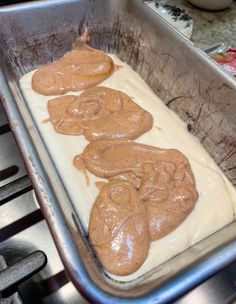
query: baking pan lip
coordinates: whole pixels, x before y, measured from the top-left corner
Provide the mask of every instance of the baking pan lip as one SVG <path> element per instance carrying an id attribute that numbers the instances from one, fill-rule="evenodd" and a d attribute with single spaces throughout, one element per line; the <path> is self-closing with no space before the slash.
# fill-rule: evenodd
<path id="1" fill-rule="evenodd" d="M 41 8 L 43 5 L 43 8 L 57 5 L 57 6 L 68 3 L 67 2 L 67 0 L 59 0 L 61 1 L 55 0 L 34 0 L 36 1 L 25 2 L 9 4 L 2 6 L 0 6 L 0 13 L 8 12 L 12 11 L 16 12 L 21 10 L 30 9 L 34 9 Z M 79 1 L 85 1 L 83 0 L 70 0 L 70 3 L 75 3 Z"/>
<path id="2" fill-rule="evenodd" d="M 56 196 L 50 186 L 50 182 L 31 139 L 30 133 L 22 119 L 21 114 L 15 102 L 12 94 L 5 77 L 0 68 L 0 96 L 2 99 L 4 107 L 25 162 L 30 176 L 40 201 L 41 208 L 50 228 L 52 234 L 63 262 L 74 284 L 86 298 L 96 303 L 138 303 L 142 304 L 147 303 L 165 303 L 173 300 L 208 278 L 216 272 L 219 271 L 236 259 L 236 240 L 232 241 L 227 244 L 217 249 L 199 262 L 191 265 L 164 283 L 160 285 L 154 290 L 145 295 L 134 298 L 120 297 L 99 288 L 92 279 L 82 261 L 81 254 L 78 250 L 67 225 L 65 217 L 58 203 Z M 61 1 L 52 0 L 48 1 L 39 1 L 32 3 L 27 3 L 21 4 L 17 9 L 38 7 L 42 4 L 46 5 L 66 3 L 66 0 Z M 203 57 L 205 61 L 209 64 L 210 61 L 206 55 L 197 52 L 198 56 Z M 236 88 L 235 82 L 228 76 L 227 83 L 231 83 L 233 88 Z M 218 72 L 225 80 L 228 75 L 223 74 L 219 68 Z M 15 5 L 10 5 L 6 10 L 16 9 Z M 216 64 L 211 62 L 212 65 L 216 68 Z M 78 2 L 78 0 L 74 0 L 70 2 Z M 4 9 L 0 9 L 0 13 L 5 10 Z"/>
<path id="3" fill-rule="evenodd" d="M 174 32 L 183 43 L 188 47 L 194 50 L 196 55 L 205 60 L 207 64 L 213 66 L 214 70 L 215 70 L 230 83 L 231 88 L 236 90 L 236 78 L 215 61 L 202 50 L 199 48 L 194 46 L 194 42 L 190 40 L 183 34 L 179 31 L 172 25 L 167 22 L 162 16 L 158 15 L 158 18 L 161 19 L 164 24 L 168 27 L 170 31 Z M 0 17 L 1 19 L 1 14 L 13 12 L 17 12 L 27 10 L 33 10 L 48 7 L 60 6 L 64 4 L 68 4 L 68 0 L 34 0 L 36 1 L 18 3 L 0 6 Z M 136 0 L 139 4 L 143 6 L 142 8 L 147 11 L 155 18 L 157 17 L 157 13 L 156 13 L 147 5 L 145 3 L 146 0 Z M 86 2 L 86 0 L 71 0 L 69 2 L 71 3 Z M 92 2 L 95 0 L 87 0 L 88 1 Z"/>

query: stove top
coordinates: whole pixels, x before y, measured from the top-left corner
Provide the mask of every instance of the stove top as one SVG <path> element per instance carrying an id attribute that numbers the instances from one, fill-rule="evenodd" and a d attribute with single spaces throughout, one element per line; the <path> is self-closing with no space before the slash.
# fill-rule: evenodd
<path id="1" fill-rule="evenodd" d="M 77 304 L 87 303 L 80 295 L 71 282 L 69 281 L 46 223 L 42 215 L 29 179 L 28 178 L 15 141 L 10 129 L 2 108 L 0 103 L 0 219 L 0 253 L 5 259 L 8 265 L 12 264 L 36 250 L 43 250 L 47 256 L 48 261 L 47 265 L 43 270 L 21 285 L 19 288 L 23 303 L 33 304 L 42 303 L 58 303 Z"/>
<path id="2" fill-rule="evenodd" d="M 70 281 L 65 271 L 50 233 L 39 207 L 38 203 L 19 153 L 17 146 L 0 103 L 0 219 L 0 253 L 5 259 L 9 266 L 28 255 L 37 250 L 42 250 L 47 256 L 48 262 L 46 267 L 27 281 L 19 286 L 19 292 L 23 303 L 32 304 L 46 303 L 49 304 L 57 303 L 78 304 L 87 303 L 81 296 Z M 200 303 L 209 304 L 231 304 L 236 303 L 236 262 L 186 295 L 174 303 L 183 304 L 196 304 Z M 0 300 L 0 304 L 11 303 L 15 303 L 10 301 L 6 302 Z"/>

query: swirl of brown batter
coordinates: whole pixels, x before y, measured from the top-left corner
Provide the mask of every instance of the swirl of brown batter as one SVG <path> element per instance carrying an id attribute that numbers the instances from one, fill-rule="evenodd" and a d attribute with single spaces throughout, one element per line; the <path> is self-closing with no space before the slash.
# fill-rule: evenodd
<path id="1" fill-rule="evenodd" d="M 48 111 L 50 116 L 50 120 L 58 133 L 70 135 L 80 135 L 82 134 L 90 141 L 100 138 L 108 139 L 117 138 L 122 138 L 133 139 L 138 137 L 152 128 L 153 120 L 151 115 L 139 106 L 127 95 L 120 91 L 101 86 L 97 86 L 86 90 L 79 96 L 65 95 L 48 101 Z"/>
<path id="2" fill-rule="evenodd" d="M 89 171 L 97 176 L 114 180 L 124 181 L 128 181 L 134 185 L 138 192 L 140 199 L 146 204 L 148 213 L 150 234 L 152 242 L 166 235 L 178 227 L 191 212 L 198 198 L 194 177 L 188 160 L 180 151 L 173 149 L 162 149 L 125 140 L 97 140 L 87 145 L 80 157 Z"/>
<path id="3" fill-rule="evenodd" d="M 91 211 L 89 227 L 89 238 L 94 246 L 99 259 L 105 269 L 110 272 L 117 275 L 127 275 L 137 270 L 144 262 L 148 254 L 150 245 L 150 241 L 147 214 L 145 204 L 141 201 L 135 188 L 130 182 L 111 181 L 104 185 L 101 190 Z"/>
<path id="4" fill-rule="evenodd" d="M 92 87 L 100 83 L 109 77 L 114 71 L 114 64 L 112 59 L 105 53 L 88 46 L 86 41 L 90 40 L 86 31 L 85 34 L 77 40 L 73 50 L 67 53 L 61 58 L 54 62 L 43 66 L 34 73 L 32 80 L 32 87 L 34 91 L 43 95 L 61 95 L 71 91 L 80 91 L 90 87 Z"/>

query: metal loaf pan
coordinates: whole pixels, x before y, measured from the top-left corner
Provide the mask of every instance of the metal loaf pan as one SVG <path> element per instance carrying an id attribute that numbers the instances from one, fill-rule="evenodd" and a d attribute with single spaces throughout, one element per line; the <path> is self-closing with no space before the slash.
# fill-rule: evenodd
<path id="1" fill-rule="evenodd" d="M 236 86 L 235 81 L 201 51 L 195 48 L 191 43 L 159 17 L 140 0 L 60 0 L 47 0 L 9 6 L 0 8 L 0 96 L 23 157 L 43 211 L 63 262 L 74 284 L 85 297 L 94 303 L 164 303 L 180 296 L 236 259 L 236 226 L 235 222 L 182 253 L 136 281 L 125 283 L 114 282 L 106 276 L 95 257 L 80 223 L 79 218 L 61 181 L 51 158 L 34 123 L 20 90 L 18 81 L 21 76 L 41 65 L 56 59 L 70 49 L 74 40 L 87 26 L 91 35 L 91 45 L 108 52 L 114 52 L 123 60 L 130 64 L 173 111 L 177 112 L 180 117 L 187 122 L 192 130 L 232 182 L 236 185 L 236 172 L 235 168 L 236 154 Z"/>

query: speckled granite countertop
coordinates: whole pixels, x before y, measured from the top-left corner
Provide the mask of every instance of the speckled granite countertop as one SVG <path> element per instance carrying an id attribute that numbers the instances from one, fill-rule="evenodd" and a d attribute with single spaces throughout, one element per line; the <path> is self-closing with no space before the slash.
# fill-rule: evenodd
<path id="1" fill-rule="evenodd" d="M 193 6 L 186 0 L 170 0 L 164 1 L 160 1 L 170 3 L 183 8 L 190 13 L 193 19 L 193 32 L 191 38 L 195 45 L 203 49 L 220 42 L 226 42 L 231 43 L 232 47 L 236 48 L 236 1 L 228 8 L 224 10 L 216 12 L 212 12 L 199 9 Z"/>

